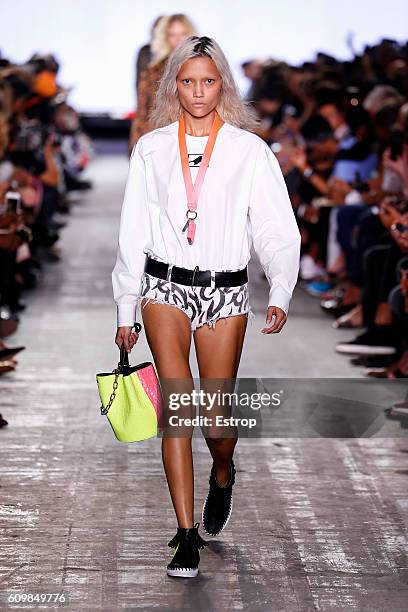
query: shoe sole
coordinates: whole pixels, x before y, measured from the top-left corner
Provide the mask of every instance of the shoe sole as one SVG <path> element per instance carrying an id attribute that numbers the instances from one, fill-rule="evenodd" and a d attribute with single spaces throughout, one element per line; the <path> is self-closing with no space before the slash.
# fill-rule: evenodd
<path id="1" fill-rule="evenodd" d="M 210 536 L 216 536 L 220 534 L 225 528 L 227 525 L 232 513 L 233 503 L 233 495 L 231 498 L 231 503 L 228 516 L 222 528 L 216 533 L 212 533 L 208 532 L 205 528 L 204 517 L 204 513 L 207 502 L 209 495 L 210 494 L 208 494 L 203 506 L 202 513 L 202 526 L 205 533 Z"/>
<path id="2" fill-rule="evenodd" d="M 338 345 L 335 350 L 339 353 L 348 354 L 373 355 L 393 355 L 398 351 L 393 347 L 388 347 L 372 346 L 374 347 L 366 346 L 360 346 Z"/>
<path id="3" fill-rule="evenodd" d="M 176 577 L 192 578 L 197 576 L 199 572 L 198 568 L 192 569 L 171 569 L 167 568 L 167 573 L 169 576 Z"/>

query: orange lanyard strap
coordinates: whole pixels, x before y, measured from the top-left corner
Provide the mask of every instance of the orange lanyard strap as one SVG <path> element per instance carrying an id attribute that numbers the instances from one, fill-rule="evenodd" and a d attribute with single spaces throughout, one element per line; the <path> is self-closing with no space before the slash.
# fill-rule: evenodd
<path id="1" fill-rule="evenodd" d="M 215 116 L 206 145 L 197 176 L 193 185 L 189 166 L 185 132 L 185 128 L 184 113 L 182 113 L 179 121 L 178 136 L 180 155 L 188 205 L 188 209 L 186 213 L 187 221 L 183 229 L 183 233 L 188 227 L 187 237 L 189 244 L 193 244 L 196 227 L 195 220 L 197 216 L 196 210 L 201 189 L 218 133 L 223 124 L 223 122 L 215 110 Z"/>

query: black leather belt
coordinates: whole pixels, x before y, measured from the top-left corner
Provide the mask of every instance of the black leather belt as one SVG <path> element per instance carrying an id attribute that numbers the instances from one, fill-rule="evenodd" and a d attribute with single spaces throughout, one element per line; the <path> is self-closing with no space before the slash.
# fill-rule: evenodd
<path id="1" fill-rule="evenodd" d="M 168 280 L 167 277 L 169 264 L 156 260 L 146 256 L 146 260 L 144 270 L 146 273 L 161 279 L 167 280 L 184 285 L 195 286 L 211 286 L 211 270 L 199 270 L 198 266 L 193 270 L 173 265 Z M 238 286 L 248 282 L 247 266 L 241 270 L 228 272 L 215 272 L 215 287 L 229 287 Z"/>

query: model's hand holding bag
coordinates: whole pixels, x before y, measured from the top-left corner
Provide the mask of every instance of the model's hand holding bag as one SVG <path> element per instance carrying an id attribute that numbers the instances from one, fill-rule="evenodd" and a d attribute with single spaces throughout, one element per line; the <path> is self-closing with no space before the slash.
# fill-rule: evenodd
<path id="1" fill-rule="evenodd" d="M 129 366 L 128 355 L 124 343 L 120 349 L 120 360 L 117 367 L 112 372 L 95 374 L 100 398 L 102 404 L 100 409 L 102 415 L 106 415 L 117 439 L 122 442 L 132 442 L 141 441 L 156 436 L 159 430 L 162 413 L 162 400 L 161 389 L 155 369 L 151 362 L 144 362 L 133 366 Z M 135 323 L 134 326 L 137 333 L 142 329 L 141 323 Z"/>

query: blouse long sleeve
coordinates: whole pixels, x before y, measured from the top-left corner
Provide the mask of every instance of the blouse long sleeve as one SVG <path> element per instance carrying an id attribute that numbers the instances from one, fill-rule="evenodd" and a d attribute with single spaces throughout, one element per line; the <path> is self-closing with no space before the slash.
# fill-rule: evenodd
<path id="1" fill-rule="evenodd" d="M 140 139 L 133 148 L 129 163 L 129 169 L 121 212 L 116 262 L 112 274 L 112 283 L 114 300 L 117 306 L 117 326 L 133 326 L 135 319 L 136 309 L 140 293 L 141 280 L 144 269 L 145 256 L 143 249 L 150 236 L 149 213 L 148 215 L 146 181 L 144 161 L 140 153 L 141 141 Z"/>
<path id="2" fill-rule="evenodd" d="M 268 306 L 277 306 L 288 313 L 289 305 L 298 276 L 300 257 L 300 246 L 301 240 L 299 230 L 286 185 L 278 160 L 266 143 L 262 142 L 256 160 L 250 198 L 249 215 L 254 249 L 258 256 L 270 286 Z"/>

